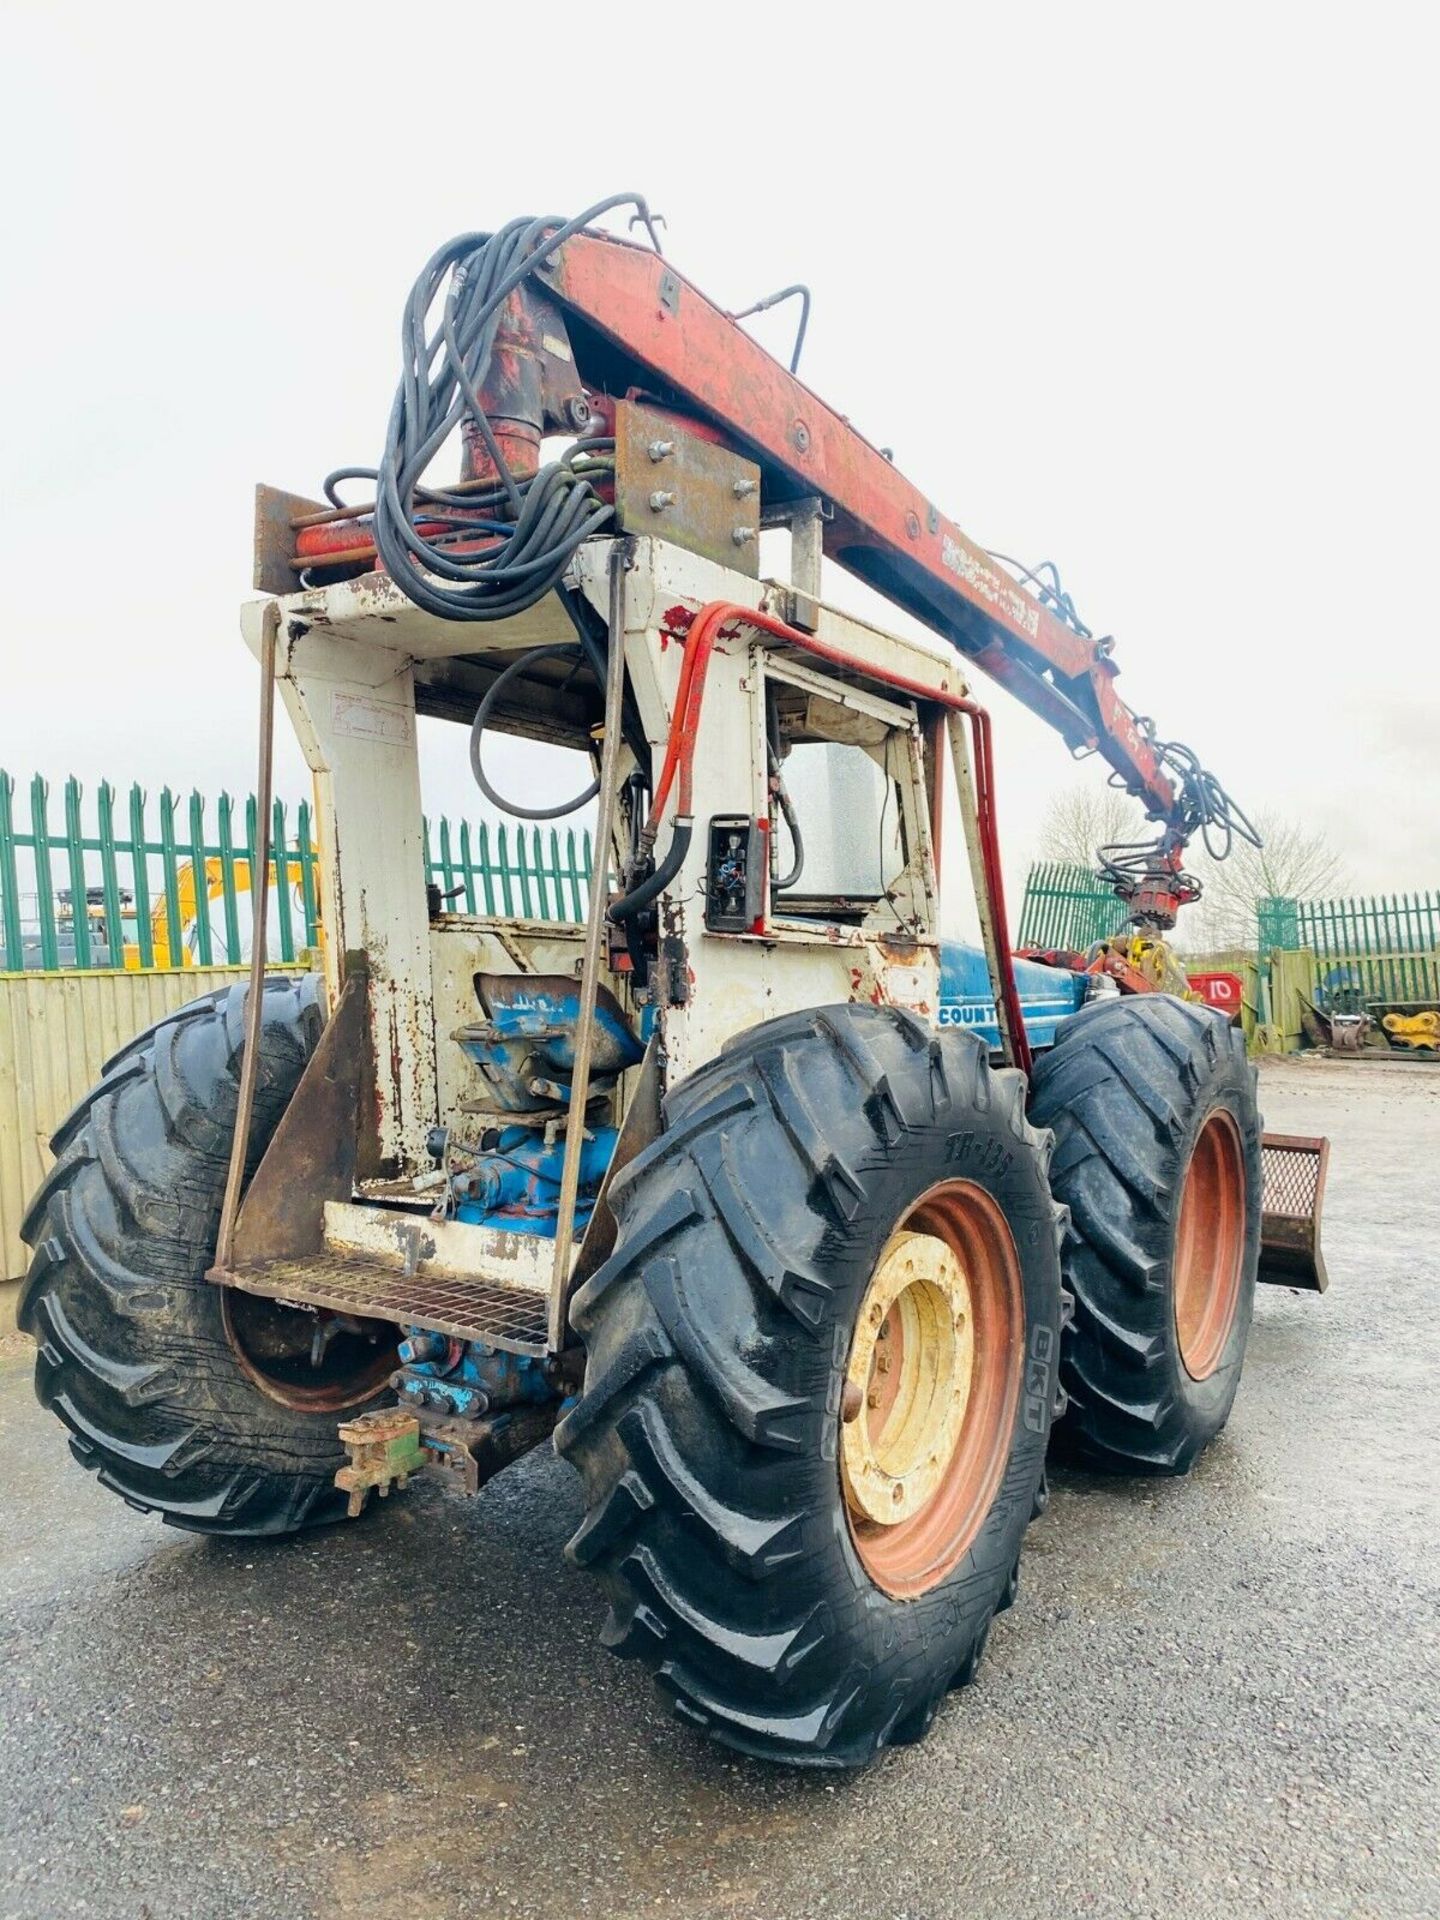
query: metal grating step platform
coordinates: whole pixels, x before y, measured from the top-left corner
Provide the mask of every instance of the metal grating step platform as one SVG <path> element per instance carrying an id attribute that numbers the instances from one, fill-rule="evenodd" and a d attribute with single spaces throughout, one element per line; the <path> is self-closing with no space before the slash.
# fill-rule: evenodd
<path id="1" fill-rule="evenodd" d="M 253 1294 L 431 1330 L 464 1340 L 478 1339 L 515 1353 L 541 1355 L 547 1352 L 547 1291 L 498 1286 L 476 1279 L 440 1274 L 407 1274 L 399 1267 L 359 1256 L 324 1253 L 300 1260 L 269 1262 L 230 1270 L 224 1282 Z"/>
<path id="2" fill-rule="evenodd" d="M 1320 1243 L 1321 1221 L 1329 1151 L 1327 1138 L 1268 1134 L 1262 1139 L 1262 1168 L 1263 1188 L 1259 1280 L 1322 1292 L 1328 1287 L 1328 1276 Z"/>

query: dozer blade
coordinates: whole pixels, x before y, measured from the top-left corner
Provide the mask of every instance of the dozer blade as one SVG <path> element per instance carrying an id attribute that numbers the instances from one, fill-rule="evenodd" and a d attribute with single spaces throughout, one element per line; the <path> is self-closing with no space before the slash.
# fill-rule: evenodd
<path id="1" fill-rule="evenodd" d="M 1328 1276 L 1320 1244 L 1322 1210 L 1329 1151 L 1328 1138 L 1267 1134 L 1262 1139 L 1263 1190 L 1261 1247 L 1258 1280 L 1323 1293 L 1328 1285 Z"/>

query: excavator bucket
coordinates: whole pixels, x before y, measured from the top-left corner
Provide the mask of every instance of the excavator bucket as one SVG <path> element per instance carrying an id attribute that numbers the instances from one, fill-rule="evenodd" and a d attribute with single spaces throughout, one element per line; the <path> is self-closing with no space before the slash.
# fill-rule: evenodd
<path id="1" fill-rule="evenodd" d="M 1321 1218 L 1329 1151 L 1328 1138 L 1267 1134 L 1262 1139 L 1263 1188 L 1261 1250 L 1258 1280 L 1323 1293 L 1329 1281 L 1320 1244 Z"/>

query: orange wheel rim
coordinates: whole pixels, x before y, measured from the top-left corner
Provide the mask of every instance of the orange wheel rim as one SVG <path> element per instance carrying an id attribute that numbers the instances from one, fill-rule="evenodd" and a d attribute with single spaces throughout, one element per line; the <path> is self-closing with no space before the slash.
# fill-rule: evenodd
<path id="1" fill-rule="evenodd" d="M 1237 1122 L 1226 1109 L 1215 1109 L 1207 1118 L 1196 1140 L 1185 1175 L 1176 1233 L 1173 1266 L 1174 1319 L 1181 1360 L 1188 1374 L 1197 1381 L 1207 1379 L 1219 1366 L 1235 1319 L 1244 1253 L 1246 1184 L 1242 1145 Z"/>
<path id="2" fill-rule="evenodd" d="M 841 1419 L 840 1468 L 850 1535 L 861 1563 L 876 1585 L 896 1598 L 914 1598 L 941 1583 L 968 1551 L 991 1509 L 1008 1461 L 1021 1376 L 1023 1310 L 1020 1265 L 1013 1238 L 997 1202 L 973 1183 L 953 1180 L 932 1188 L 908 1211 L 882 1250 L 859 1311 L 850 1349 Z"/>

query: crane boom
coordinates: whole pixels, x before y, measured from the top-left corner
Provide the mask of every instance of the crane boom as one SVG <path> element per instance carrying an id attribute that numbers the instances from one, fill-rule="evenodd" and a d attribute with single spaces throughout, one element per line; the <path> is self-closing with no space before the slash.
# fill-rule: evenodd
<path id="1" fill-rule="evenodd" d="M 597 214 L 628 203 L 655 233 L 643 200 L 619 194 L 570 221 L 516 220 L 494 234 L 462 235 L 432 256 L 410 297 L 405 329 L 407 360 L 379 469 L 345 469 L 326 483 L 333 509 L 296 518 L 295 571 L 384 563 L 414 599 L 449 618 L 494 619 L 560 584 L 575 544 L 616 519 L 597 449 L 612 447 L 617 403 L 624 397 L 652 402 L 756 463 L 765 514 L 791 518 L 801 503 L 819 500 L 824 553 L 930 628 L 1061 734 L 1074 753 L 1098 752 L 1160 830 L 1155 842 L 1098 849 L 1102 871 L 1141 922 L 1167 927 L 1200 886 L 1182 867 L 1186 843 L 1198 830 L 1221 859 L 1235 834 L 1258 843 L 1254 829 L 1187 748 L 1163 742 L 1118 694 L 1111 641 L 1089 633 L 1059 590 L 979 547 L 878 449 L 653 249 L 589 226 Z M 459 486 L 436 488 L 427 481 L 430 462 L 458 425 L 466 448 Z M 365 474 L 378 483 L 373 517 L 337 501 L 335 480 Z M 540 471 L 541 442 L 546 433 L 580 434 L 573 456 Z"/>
<path id="2" fill-rule="evenodd" d="M 724 429 L 761 466 L 766 499 L 819 495 L 834 512 L 824 526 L 824 552 L 942 636 L 1063 735 L 1073 751 L 1098 749 L 1151 817 L 1184 835 L 1186 827 L 1177 794 L 1146 731 L 1114 688 L 1116 669 L 1106 642 L 1075 632 L 993 560 L 846 420 L 779 363 L 734 320 L 650 249 L 589 230 L 562 242 L 541 277 L 570 319 L 578 366 L 585 372 L 584 344 L 574 323 L 594 329 L 610 353 L 630 363 L 634 382 L 653 387 L 657 377 Z"/>

